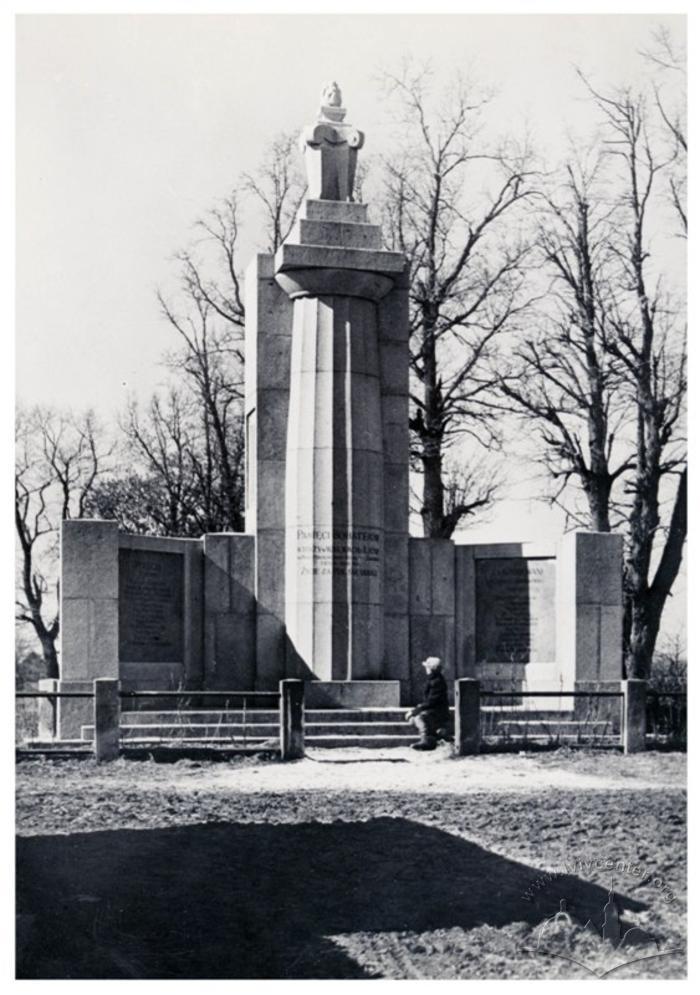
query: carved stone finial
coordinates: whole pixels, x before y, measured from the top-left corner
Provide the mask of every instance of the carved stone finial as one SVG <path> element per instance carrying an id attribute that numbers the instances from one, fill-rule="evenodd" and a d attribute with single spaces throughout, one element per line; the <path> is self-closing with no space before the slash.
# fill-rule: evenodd
<path id="1" fill-rule="evenodd" d="M 305 157 L 308 181 L 308 194 L 310 199 L 352 201 L 357 154 L 364 142 L 364 134 L 345 122 L 346 109 L 342 105 L 342 95 L 338 84 L 334 81 L 323 85 L 321 93 L 321 105 L 316 123 L 304 129 L 301 136 L 301 147 Z"/>
<path id="2" fill-rule="evenodd" d="M 342 94 L 338 85 L 334 80 L 323 85 L 321 93 L 321 104 L 322 108 L 325 106 L 335 108 L 342 108 Z"/>

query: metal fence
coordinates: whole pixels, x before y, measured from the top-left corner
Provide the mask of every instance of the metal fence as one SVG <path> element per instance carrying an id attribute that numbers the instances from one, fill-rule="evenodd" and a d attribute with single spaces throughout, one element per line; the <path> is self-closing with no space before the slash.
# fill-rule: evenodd
<path id="1" fill-rule="evenodd" d="M 121 711 L 120 729 L 123 743 L 142 746 L 154 742 L 165 747 L 176 747 L 205 745 L 224 749 L 234 747 L 243 749 L 254 748 L 276 749 L 279 735 L 279 691 L 195 691 L 191 690 L 157 691 L 120 691 Z"/>
<path id="2" fill-rule="evenodd" d="M 294 759 L 303 755 L 303 681 L 282 680 L 277 691 L 121 691 L 118 680 L 99 679 L 94 682 L 92 691 L 18 691 L 16 697 L 20 722 L 16 723 L 18 733 L 30 731 L 28 747 L 53 752 L 68 748 L 77 753 L 93 751 L 98 761 L 113 760 L 122 752 L 156 746 L 164 749 L 203 746 L 249 751 L 272 750 L 279 753 L 283 759 Z M 65 699 L 92 699 L 92 726 L 88 724 L 85 739 L 65 741 L 56 738 L 59 727 L 58 703 Z M 164 701 L 180 705 L 165 718 L 162 713 L 139 710 L 129 714 L 122 704 L 151 703 L 160 707 Z M 224 707 L 201 711 L 207 704 L 224 701 Z M 260 722 L 262 704 L 268 706 L 265 717 L 271 721 Z M 231 716 L 229 707 L 233 702 L 241 705 Z M 37 706 L 32 714 L 25 706 L 34 701 Z M 154 715 L 159 721 L 148 723 Z"/>
<path id="3" fill-rule="evenodd" d="M 657 749 L 682 750 L 687 749 L 687 691 L 660 691 L 648 688 L 646 706 L 646 729 L 648 742 Z"/>
<path id="4" fill-rule="evenodd" d="M 87 753 L 93 750 L 98 761 L 114 759 L 122 752 L 156 745 L 168 747 L 203 746 L 252 751 L 271 749 L 287 760 L 304 756 L 304 681 L 282 680 L 277 691 L 121 691 L 118 679 L 97 679 L 91 691 L 17 691 L 17 732 L 37 747 L 52 750 L 68 748 Z M 455 682 L 455 747 L 458 754 L 533 746 L 577 745 L 622 747 L 627 754 L 648 748 L 684 749 L 687 741 L 687 701 L 685 692 L 668 692 L 649 689 L 645 680 L 620 681 L 620 690 L 550 691 L 482 690 L 478 680 L 460 679 Z M 64 700 L 83 699 L 92 700 L 90 736 L 68 742 L 57 738 L 60 724 L 57 705 Z M 129 712 L 124 705 L 165 703 L 175 702 L 179 707 L 166 715 L 141 708 Z M 216 701 L 225 703 L 223 709 L 205 707 Z M 549 704 L 549 708 L 536 708 L 540 702 Z M 33 714 L 26 704 L 36 704 Z M 158 722 L 147 721 L 156 714 Z M 241 707 L 231 711 L 231 703 Z"/>
<path id="5" fill-rule="evenodd" d="M 497 691 L 481 690 L 479 715 L 481 748 L 484 752 L 526 748 L 554 748 L 562 746 L 619 747 L 623 721 L 623 692 L 601 691 Z"/>
<path id="6" fill-rule="evenodd" d="M 620 681 L 620 690 L 526 691 L 482 689 L 477 679 L 460 679 L 455 682 L 455 741 L 457 753 L 464 755 L 491 749 L 518 748 L 527 745 L 580 745 L 622 747 L 625 753 L 639 752 L 651 746 L 672 749 L 684 749 L 686 732 L 686 698 L 683 692 L 650 692 L 646 681 L 634 679 Z M 555 699 L 560 707 L 549 711 L 533 709 L 532 702 Z M 517 701 L 528 702 L 528 708 L 517 708 Z"/>

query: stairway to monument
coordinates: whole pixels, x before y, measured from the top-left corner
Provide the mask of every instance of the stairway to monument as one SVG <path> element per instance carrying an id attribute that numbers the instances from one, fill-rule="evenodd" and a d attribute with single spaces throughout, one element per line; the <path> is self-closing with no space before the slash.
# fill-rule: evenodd
<path id="1" fill-rule="evenodd" d="M 279 712 L 275 709 L 192 709 L 176 711 L 134 711 L 121 713 L 121 740 L 135 747 L 154 743 L 230 745 L 250 747 L 276 746 L 279 735 Z M 406 747 L 417 741 L 418 733 L 404 718 L 406 708 L 377 708 L 305 709 L 305 743 L 307 747 L 333 748 L 354 747 L 377 748 Z M 570 744 L 589 740 L 601 744 L 618 742 L 619 726 L 608 718 L 575 719 L 571 712 L 530 711 L 514 708 L 489 709 L 482 708 L 482 738 L 487 741 L 548 743 L 554 741 Z M 94 726 L 83 725 L 80 736 L 84 742 L 92 742 L 94 735 Z"/>
<path id="2" fill-rule="evenodd" d="M 305 744 L 312 747 L 338 748 L 347 747 L 368 747 L 381 748 L 407 746 L 416 741 L 418 733 L 405 719 L 406 708 L 365 708 L 358 709 L 307 710 L 305 716 Z"/>
<path id="3" fill-rule="evenodd" d="M 152 743 L 179 742 L 227 745 L 262 746 L 276 742 L 279 736 L 279 714 L 277 710 L 200 710 L 123 712 L 121 719 L 121 740 L 135 746 Z M 338 748 L 355 746 L 380 748 L 407 746 L 416 741 L 417 731 L 404 720 L 406 708 L 376 708 L 348 709 L 305 709 L 305 744 L 310 747 Z M 94 725 L 84 725 L 81 731 L 82 741 L 93 741 Z"/>

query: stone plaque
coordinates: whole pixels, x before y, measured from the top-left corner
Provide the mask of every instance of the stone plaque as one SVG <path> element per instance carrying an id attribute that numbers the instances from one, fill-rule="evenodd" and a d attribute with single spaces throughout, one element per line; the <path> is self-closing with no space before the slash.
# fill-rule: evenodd
<path id="1" fill-rule="evenodd" d="M 357 528 L 299 528 L 297 530 L 297 562 L 301 576 L 308 574 L 319 575 L 346 576 L 377 578 L 379 574 L 380 550 L 380 534 L 377 530 Z"/>
<path id="2" fill-rule="evenodd" d="M 165 663 L 183 661 L 183 625 L 184 557 L 180 554 L 131 549 L 121 549 L 119 553 L 119 657 L 120 661 Z"/>
<path id="3" fill-rule="evenodd" d="M 476 662 L 507 663 L 544 663 L 555 661 L 555 560 L 547 558 L 487 558 L 476 561 Z"/>

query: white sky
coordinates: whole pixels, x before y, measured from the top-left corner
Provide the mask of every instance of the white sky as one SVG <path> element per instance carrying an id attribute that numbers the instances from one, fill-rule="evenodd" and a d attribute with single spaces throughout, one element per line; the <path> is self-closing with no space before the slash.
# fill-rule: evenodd
<path id="1" fill-rule="evenodd" d="M 640 55 L 657 24 L 666 23 L 682 41 L 685 18 L 654 15 L 375 15 L 357 15 L 134 15 L 22 15 L 17 22 L 17 290 L 17 393 L 20 400 L 81 408 L 93 406 L 110 422 L 131 392 L 146 397 L 165 375 L 158 361 L 174 339 L 157 311 L 154 288 L 170 286 L 175 270 L 171 255 L 190 240 L 192 221 L 231 188 L 241 170 L 253 171 L 267 140 L 277 131 L 298 128 L 314 119 L 321 82 L 338 79 L 350 121 L 366 132 L 366 152 L 380 148 L 388 130 L 376 77 L 382 69 L 396 69 L 405 55 L 431 59 L 442 75 L 464 67 L 500 91 L 491 111 L 493 126 L 504 133 L 528 126 L 537 149 L 553 158 L 562 150 L 567 129 L 587 129 L 592 114 L 572 71 L 576 63 L 603 86 L 637 80 L 644 68 Z M 528 497 L 534 488 L 520 483 L 479 538 L 551 539 L 562 530 L 559 517 Z M 666 629 L 674 632 L 684 621 L 680 589 L 667 614 Z"/>

